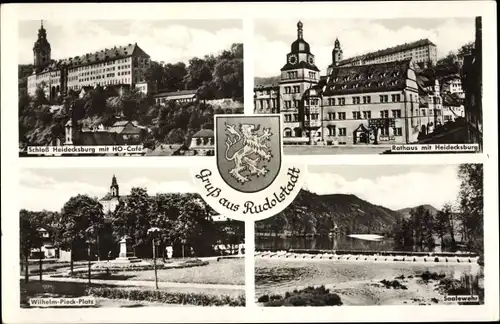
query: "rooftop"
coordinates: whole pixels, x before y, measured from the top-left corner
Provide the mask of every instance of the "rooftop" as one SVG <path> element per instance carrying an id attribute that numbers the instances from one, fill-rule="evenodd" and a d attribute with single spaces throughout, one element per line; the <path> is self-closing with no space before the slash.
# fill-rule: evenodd
<path id="1" fill-rule="evenodd" d="M 352 94 L 353 93 L 365 93 L 401 90 L 406 87 L 407 72 L 411 67 L 411 59 L 408 60 L 366 65 L 346 67 L 334 67 L 329 75 L 323 90 L 324 95 Z"/>
<path id="2" fill-rule="evenodd" d="M 160 92 L 154 95 L 154 97 L 166 97 L 183 96 L 187 96 L 196 95 L 197 91 L 196 89 L 194 90 L 180 90 L 172 92 Z"/>
<path id="3" fill-rule="evenodd" d="M 47 72 L 61 67 L 66 66 L 70 68 L 99 63 L 122 58 L 130 57 L 135 53 L 149 58 L 149 55 L 144 52 L 136 43 L 118 47 L 116 46 L 111 48 L 107 48 L 91 53 L 87 53 L 83 55 L 79 56 L 72 57 L 51 62 L 48 66 L 43 69 L 42 72 Z"/>
<path id="4" fill-rule="evenodd" d="M 213 130 L 209 129 L 202 129 L 196 133 L 191 137 L 193 138 L 214 138 L 214 134 Z"/>

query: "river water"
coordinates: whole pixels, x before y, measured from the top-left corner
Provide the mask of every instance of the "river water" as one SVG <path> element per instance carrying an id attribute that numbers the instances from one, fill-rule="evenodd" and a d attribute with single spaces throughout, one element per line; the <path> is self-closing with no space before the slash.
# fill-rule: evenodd
<path id="1" fill-rule="evenodd" d="M 336 236 L 330 237 L 327 235 L 322 236 L 310 237 L 257 236 L 255 237 L 255 246 L 257 250 L 274 250 L 303 249 L 347 250 L 372 251 L 392 251 L 397 250 L 401 251 L 405 249 L 396 246 L 393 239 L 387 239 L 387 238 L 377 241 L 372 241 L 353 238 L 346 236 Z M 448 252 L 445 248 L 442 250 L 440 246 L 437 246 L 430 250 L 414 247 L 409 250 L 414 251 L 441 252 Z"/>

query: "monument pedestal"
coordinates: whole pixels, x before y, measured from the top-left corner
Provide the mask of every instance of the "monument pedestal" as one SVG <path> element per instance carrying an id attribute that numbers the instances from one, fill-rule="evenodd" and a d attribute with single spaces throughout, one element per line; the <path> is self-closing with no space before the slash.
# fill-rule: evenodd
<path id="1" fill-rule="evenodd" d="M 134 256 L 132 252 L 128 252 L 130 249 L 130 238 L 126 236 L 121 239 L 120 244 L 120 250 L 119 257 L 114 260 L 110 262 L 117 263 L 125 264 L 130 263 L 137 263 L 142 261 L 142 260 Z"/>

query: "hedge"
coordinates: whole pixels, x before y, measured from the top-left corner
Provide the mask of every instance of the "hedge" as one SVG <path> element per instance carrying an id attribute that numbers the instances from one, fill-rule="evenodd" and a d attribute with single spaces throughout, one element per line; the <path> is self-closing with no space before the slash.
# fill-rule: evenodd
<path id="1" fill-rule="evenodd" d="M 94 288 L 93 287 L 86 290 L 87 294 L 97 297 L 113 299 L 123 299 L 141 301 L 157 302 L 169 304 L 186 304 L 198 306 L 245 306 L 245 297 L 243 294 L 236 297 L 225 295 L 212 295 L 201 293 L 190 293 L 172 292 L 164 290 L 158 290 L 134 288 L 126 288 L 102 287 Z"/>

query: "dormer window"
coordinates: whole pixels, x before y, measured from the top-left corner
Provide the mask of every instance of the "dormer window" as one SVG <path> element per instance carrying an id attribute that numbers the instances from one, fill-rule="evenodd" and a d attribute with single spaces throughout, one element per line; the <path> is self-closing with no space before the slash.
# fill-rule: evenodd
<path id="1" fill-rule="evenodd" d="M 373 73 L 371 73 L 368 75 L 368 79 L 372 79 L 373 77 Z"/>

